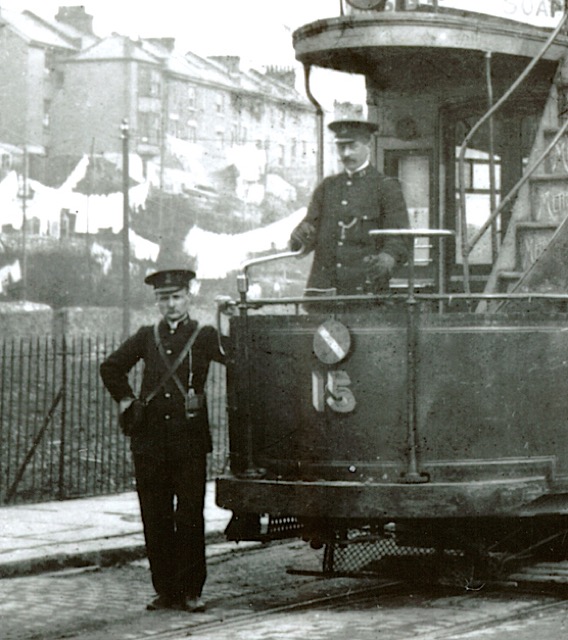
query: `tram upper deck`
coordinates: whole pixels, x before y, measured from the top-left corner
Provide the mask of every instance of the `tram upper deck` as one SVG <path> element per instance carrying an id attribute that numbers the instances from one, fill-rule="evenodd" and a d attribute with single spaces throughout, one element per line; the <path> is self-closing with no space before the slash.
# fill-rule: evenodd
<path id="1" fill-rule="evenodd" d="M 565 116 L 568 103 L 568 55 L 567 16 L 563 4 L 553 0 L 546 4 L 550 24 L 541 26 L 477 11 L 481 4 L 462 0 L 396 0 L 386 1 L 343 0 L 339 16 L 322 19 L 297 29 L 293 37 L 296 58 L 305 65 L 308 95 L 323 117 L 323 112 L 310 87 L 310 70 L 315 66 L 364 76 L 368 117 L 379 126 L 373 158 L 380 172 L 400 178 L 413 227 L 454 230 L 456 240 L 445 244 L 445 250 L 423 239 L 416 241 L 416 278 L 426 281 L 440 281 L 448 292 L 565 292 L 568 273 L 564 273 L 563 258 L 568 241 L 568 126 Z"/>
<path id="2" fill-rule="evenodd" d="M 490 52 L 503 64 L 511 65 L 515 59 L 520 64 L 534 58 L 552 29 L 502 17 L 475 12 L 475 2 L 470 2 L 472 10 L 458 10 L 444 5 L 441 0 L 437 7 L 427 4 L 408 3 L 409 7 L 392 10 L 368 10 L 320 20 L 299 28 L 294 34 L 294 46 L 298 60 L 305 64 L 314 64 L 332 69 L 374 76 L 375 72 L 392 87 L 408 76 L 419 78 L 420 69 L 428 69 L 428 75 L 437 71 L 444 76 L 459 74 L 463 82 L 467 76 L 469 81 L 486 52 Z M 558 37 L 544 55 L 541 63 L 557 62 L 565 55 L 568 37 Z M 420 59 L 415 59 L 419 49 Z"/>

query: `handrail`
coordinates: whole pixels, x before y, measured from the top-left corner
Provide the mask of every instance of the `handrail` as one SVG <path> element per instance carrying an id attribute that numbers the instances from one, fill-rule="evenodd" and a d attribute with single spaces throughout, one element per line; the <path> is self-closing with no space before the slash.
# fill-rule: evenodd
<path id="1" fill-rule="evenodd" d="M 568 130 L 568 118 L 539 157 L 523 174 L 516 184 L 512 187 L 510 191 L 481 227 L 470 242 L 470 246 L 475 246 L 490 226 L 496 219 L 501 212 L 510 202 L 516 195 L 520 189 L 530 178 L 552 149 Z"/>
<path id="2" fill-rule="evenodd" d="M 241 263 L 239 272 L 237 275 L 237 288 L 240 294 L 241 302 L 246 304 L 246 296 L 248 289 L 248 270 L 252 267 L 261 264 L 292 257 L 301 257 L 306 254 L 303 246 L 298 251 L 287 251 L 260 257 L 252 258 Z"/>
<path id="3" fill-rule="evenodd" d="M 367 304 L 386 300 L 390 302 L 404 302 L 408 301 L 408 295 L 403 293 L 389 293 L 384 295 L 373 294 L 330 295 L 326 296 L 298 296 L 278 298 L 259 298 L 247 304 L 251 308 L 258 309 L 264 306 L 282 306 L 293 305 L 298 307 L 304 304 L 339 303 Z M 422 293 L 414 292 L 415 301 L 423 301 L 446 302 L 450 306 L 452 302 L 463 301 L 494 301 L 498 300 L 521 301 L 533 301 L 568 302 L 568 294 L 528 292 L 522 293 L 451 293 Z M 236 304 L 232 300 L 230 304 Z"/>
<path id="4" fill-rule="evenodd" d="M 464 176 L 465 154 L 468 143 L 483 124 L 495 114 L 527 77 L 556 39 L 566 23 L 568 16 L 568 0 L 565 0 L 563 16 L 556 27 L 538 53 L 527 66 L 521 74 L 503 95 L 499 99 L 477 122 L 468 133 L 460 146 L 459 159 L 459 172 L 460 208 L 461 244 L 463 268 L 464 287 L 465 293 L 470 293 L 469 270 L 469 255 L 475 245 L 467 242 L 467 224 L 465 182 Z M 490 223 L 495 221 L 496 215 Z M 480 240 L 476 237 L 476 243 Z"/>

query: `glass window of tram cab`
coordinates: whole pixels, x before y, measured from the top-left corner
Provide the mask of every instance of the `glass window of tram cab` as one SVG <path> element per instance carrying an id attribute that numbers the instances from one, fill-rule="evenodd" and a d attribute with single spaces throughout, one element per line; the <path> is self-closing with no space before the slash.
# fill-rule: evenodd
<path id="1" fill-rule="evenodd" d="M 403 102 L 398 91 L 390 91 L 367 77 L 369 118 L 379 123 L 375 161 L 379 171 L 400 178 L 412 228 L 441 228 L 455 231 L 455 241 L 415 238 L 415 273 L 417 289 L 441 286 L 448 292 L 461 292 L 463 285 L 463 260 L 460 239 L 460 148 L 467 135 L 489 108 L 486 70 L 481 56 L 476 74 L 479 87 L 476 99 L 450 90 L 444 95 L 421 92 Z M 541 116 L 545 93 L 536 89 L 532 95 L 522 95 L 495 114 L 490 125 L 483 126 L 468 140 L 463 168 L 467 222 L 467 240 L 471 240 L 505 196 L 519 180 L 527 164 Z M 541 27 L 554 28 L 562 14 L 562 4 L 554 1 L 527 3 L 520 0 L 497 2 L 478 0 L 344 0 L 345 15 L 371 15 L 375 12 L 435 12 L 439 10 L 463 10 L 479 14 L 481 20 L 488 16 L 506 18 Z M 495 224 L 488 229 L 468 256 L 472 292 L 483 292 L 511 218 L 512 204 L 505 208 Z M 498 77 L 499 71 L 495 63 L 493 71 L 493 103 L 511 83 L 510 77 L 505 83 Z M 405 286 L 406 268 L 395 273 L 391 286 Z M 410 67 L 407 74 L 409 83 L 415 82 L 417 78 Z M 446 62 L 449 70 L 456 62 L 449 57 Z M 409 91 L 403 81 L 402 90 Z"/>

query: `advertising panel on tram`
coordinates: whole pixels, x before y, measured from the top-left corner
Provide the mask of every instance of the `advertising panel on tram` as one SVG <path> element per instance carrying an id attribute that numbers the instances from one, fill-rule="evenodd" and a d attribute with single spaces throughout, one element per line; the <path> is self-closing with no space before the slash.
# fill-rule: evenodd
<path id="1" fill-rule="evenodd" d="M 562 15 L 563 7 L 563 0 L 345 0 L 346 8 L 346 14 L 357 14 L 370 11 L 382 11 L 386 12 L 424 10 L 432 9 L 436 6 L 440 9 L 453 9 L 484 14 L 516 20 L 530 24 L 546 27 L 555 27 Z"/>

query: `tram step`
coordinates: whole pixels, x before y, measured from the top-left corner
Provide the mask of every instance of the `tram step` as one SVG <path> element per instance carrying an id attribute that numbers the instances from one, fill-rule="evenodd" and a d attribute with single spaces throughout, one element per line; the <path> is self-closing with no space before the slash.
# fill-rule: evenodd
<path id="1" fill-rule="evenodd" d="M 566 146 L 568 138 L 565 134 L 561 139 L 547 156 L 544 162 L 544 170 L 546 174 L 558 174 L 564 171 L 568 171 L 568 167 L 566 163 Z M 546 129 L 544 132 L 544 141 L 546 145 L 553 139 L 558 132 L 558 129 Z"/>
<path id="2" fill-rule="evenodd" d="M 498 291 L 505 291 L 509 290 L 517 284 L 523 275 L 523 271 L 502 270 L 497 273 L 498 283 Z"/>
<path id="3" fill-rule="evenodd" d="M 568 562 L 545 562 L 525 567 L 516 573 L 508 575 L 507 580 L 523 583 L 541 583 L 568 584 Z"/>
<path id="4" fill-rule="evenodd" d="M 516 254 L 516 268 L 524 272 L 531 267 L 545 250 L 558 226 L 555 222 L 549 222 L 526 221 L 517 224 L 516 243 L 517 241 Z"/>
<path id="5" fill-rule="evenodd" d="M 530 204 L 531 216 L 534 221 L 541 222 L 555 222 L 559 224 L 566 218 L 568 206 L 567 202 L 566 189 L 568 182 L 568 175 L 564 174 L 553 174 L 544 176 L 532 176 L 530 179 Z"/>
<path id="6" fill-rule="evenodd" d="M 528 220 L 524 220 L 516 223 L 516 227 L 518 231 L 533 230 L 556 230 L 558 226 L 556 222 L 548 221 L 550 222 L 542 221 Z"/>

